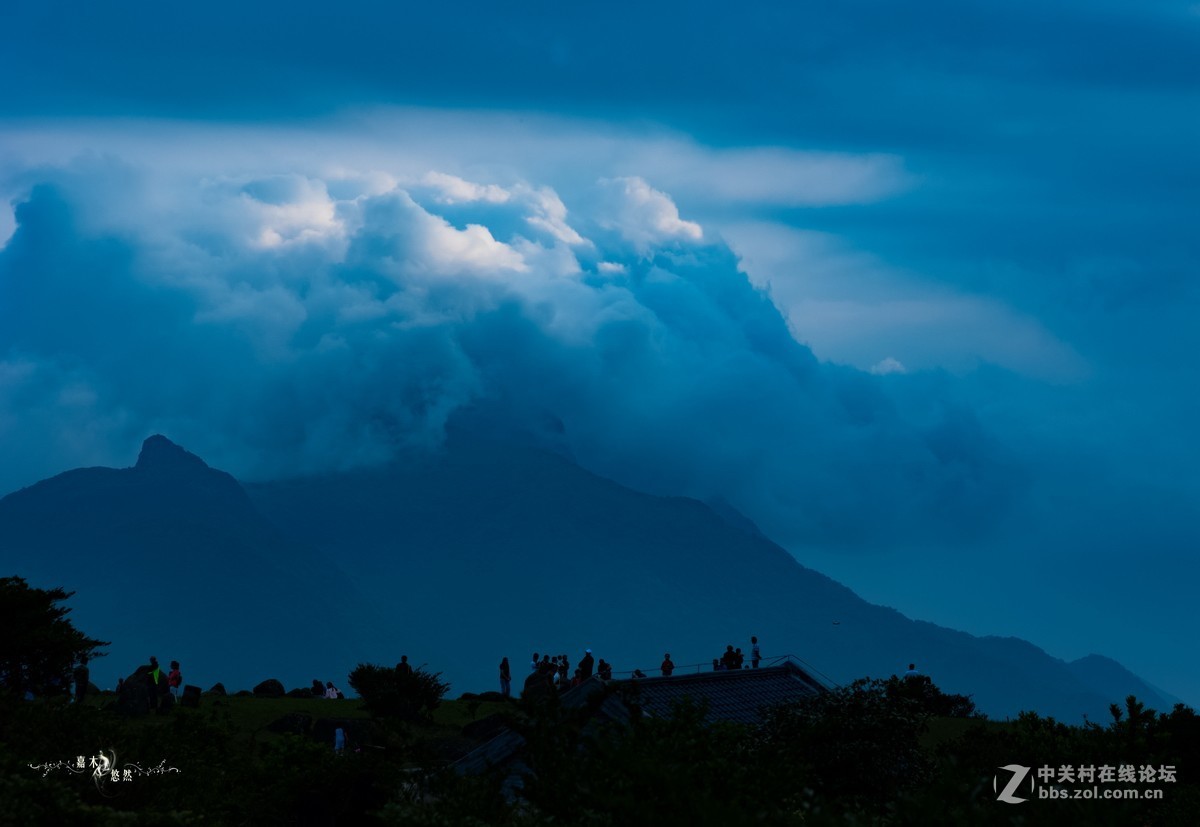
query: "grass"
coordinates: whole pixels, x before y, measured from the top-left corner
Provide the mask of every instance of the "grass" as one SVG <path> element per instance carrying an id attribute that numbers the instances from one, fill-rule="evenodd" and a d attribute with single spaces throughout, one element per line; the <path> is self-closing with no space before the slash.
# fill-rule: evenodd
<path id="1" fill-rule="evenodd" d="M 167 727 L 175 716 L 216 714 L 225 717 L 243 740 L 262 743 L 273 742 L 290 736 L 269 731 L 267 727 L 273 722 L 290 714 L 307 715 L 315 721 L 324 718 L 371 719 L 361 699 L 349 698 L 336 700 L 321 698 L 271 698 L 206 695 L 202 696 L 199 711 L 177 706 L 169 716 L 152 715 L 128 720 L 128 725 L 136 727 Z M 462 727 L 472 722 L 513 708 L 512 703 L 474 700 L 444 700 L 430 717 L 398 725 L 400 736 L 422 760 L 437 763 L 457 758 L 475 746 L 476 742 L 462 734 Z M 109 694 L 89 697 L 86 704 L 100 707 L 107 706 L 116 698 Z"/>

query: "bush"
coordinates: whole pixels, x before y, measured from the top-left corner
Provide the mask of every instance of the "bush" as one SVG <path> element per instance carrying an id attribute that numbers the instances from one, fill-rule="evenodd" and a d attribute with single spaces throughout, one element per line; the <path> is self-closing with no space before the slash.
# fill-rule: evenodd
<path id="1" fill-rule="evenodd" d="M 427 715 L 437 708 L 450 687 L 449 683 L 440 680 L 441 673 L 431 673 L 419 668 L 407 674 L 396 669 L 369 664 L 359 664 L 349 675 L 349 684 L 362 698 L 366 707 L 373 715 L 381 717 L 394 717 L 410 720 L 422 714 Z"/>

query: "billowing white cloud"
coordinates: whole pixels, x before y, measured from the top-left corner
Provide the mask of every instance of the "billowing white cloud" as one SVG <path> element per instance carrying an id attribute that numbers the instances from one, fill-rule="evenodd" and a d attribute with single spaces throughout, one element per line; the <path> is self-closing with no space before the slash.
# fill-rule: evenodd
<path id="1" fill-rule="evenodd" d="M 512 195 L 506 190 L 494 184 L 478 184 L 450 174 L 432 171 L 421 178 L 421 183 L 438 191 L 437 202 L 445 204 L 481 201 L 496 204 L 506 203 Z"/>
<path id="2" fill-rule="evenodd" d="M 704 236 L 699 224 L 681 219 L 677 207 L 668 195 L 651 187 L 645 180 L 639 177 L 626 177 L 615 179 L 604 179 L 600 182 L 610 195 L 606 202 L 608 213 L 603 220 L 644 253 L 653 246 L 673 241 L 699 242 Z"/>

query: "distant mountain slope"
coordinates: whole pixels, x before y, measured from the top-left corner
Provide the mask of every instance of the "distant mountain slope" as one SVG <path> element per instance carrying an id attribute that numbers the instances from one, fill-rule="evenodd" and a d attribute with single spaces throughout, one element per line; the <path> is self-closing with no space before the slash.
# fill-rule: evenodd
<path id="1" fill-rule="evenodd" d="M 866 603 L 845 587 L 797 563 L 785 550 L 697 501 L 643 495 L 596 476 L 552 453 L 455 431 L 442 454 L 409 456 L 388 468 L 248 486 L 251 497 L 274 522 L 332 554 L 362 590 L 389 604 L 401 649 L 473 687 L 489 687 L 501 655 L 523 666 L 533 650 L 568 653 L 574 663 L 587 645 L 622 669 L 655 667 L 668 650 L 677 664 L 711 661 L 729 642 L 748 651 L 750 634 L 758 634 L 767 654 L 795 653 L 837 681 L 901 671 L 914 660 L 946 690 L 974 695 L 981 709 L 1003 717 L 1031 707 L 1073 721 L 1100 713 L 1129 685 L 1152 706 L 1162 701 L 1137 680 L 1096 683 L 1023 640 L 975 637 L 904 617 L 895 611 Z"/>
<path id="2" fill-rule="evenodd" d="M 39 586 L 61 585 L 78 593 L 67 604 L 74 607 L 72 618 L 91 635 L 113 642 L 109 656 L 94 663 L 93 676 L 107 687 L 155 654 L 162 663 L 180 659 L 186 680 L 208 686 L 218 680 L 233 682 L 232 690 L 275 675 L 294 685 L 324 674 L 341 679 L 354 661 L 354 646 L 368 647 L 374 624 L 361 610 L 345 577 L 309 547 L 287 539 L 256 510 L 237 481 L 158 435 L 145 441 L 136 466 L 126 469 L 88 468 L 69 471 L 0 499 L 0 570 L 22 575 Z"/>
<path id="3" fill-rule="evenodd" d="M 1122 707 L 1124 698 L 1132 694 L 1152 708 L 1163 710 L 1169 709 L 1176 704 L 1183 703 L 1181 699 L 1147 683 L 1114 660 L 1097 654 L 1092 654 L 1068 663 L 1069 670 L 1085 683 L 1110 697 Z"/>
<path id="4" fill-rule="evenodd" d="M 586 645 L 621 670 L 654 668 L 668 650 L 679 666 L 712 660 L 729 643 L 749 651 L 749 635 L 759 635 L 766 655 L 793 653 L 836 681 L 897 673 L 913 660 L 946 691 L 968 693 L 993 717 L 1031 708 L 1069 721 L 1105 719 L 1108 704 L 1132 692 L 1156 709 L 1171 705 L 1148 686 L 1106 658 L 1066 664 L 1023 640 L 976 638 L 868 604 L 843 586 L 804 566 L 737 516 L 688 499 L 649 496 L 588 473 L 563 457 L 522 444 L 455 431 L 440 453 L 411 453 L 388 467 L 245 486 L 161 437 L 150 437 L 133 469 L 90 468 L 68 472 L 0 499 L 0 571 L 77 590 L 75 619 L 89 634 L 114 641 L 111 657 L 93 672 L 110 683 L 152 654 L 181 660 L 188 680 L 242 687 L 272 675 L 296 686 L 317 677 L 339 681 L 359 659 L 392 664 L 403 654 L 444 672 L 456 692 L 494 688 L 497 663 L 508 655 L 519 677 L 534 650 L 580 657 Z"/>

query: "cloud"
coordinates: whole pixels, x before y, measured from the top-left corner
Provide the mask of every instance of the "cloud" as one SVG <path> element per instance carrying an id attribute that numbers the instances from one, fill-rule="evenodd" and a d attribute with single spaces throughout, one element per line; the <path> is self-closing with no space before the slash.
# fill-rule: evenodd
<path id="1" fill-rule="evenodd" d="M 495 204 L 502 204 L 509 200 L 511 194 L 503 188 L 493 184 L 483 185 L 467 181 L 454 175 L 431 171 L 422 178 L 422 183 L 438 191 L 438 203 L 446 204 L 482 201 Z"/>
<path id="2" fill-rule="evenodd" d="M 988 363 L 1047 381 L 1078 382 L 1088 375 L 1089 366 L 1071 345 L 1061 340 L 1035 318 L 1015 310 L 996 297 L 965 293 L 917 273 L 896 270 L 876 257 L 853 249 L 836 236 L 762 222 L 744 222 L 722 225 L 721 232 L 741 258 L 742 266 L 753 282 L 769 292 L 788 318 L 796 337 L 809 344 L 820 357 L 874 371 L 881 351 L 894 354 L 910 370 L 942 368 L 962 373 Z"/>
<path id="3" fill-rule="evenodd" d="M 990 448 L 967 432 L 953 452 L 938 451 L 942 414 L 905 419 L 871 374 L 822 365 L 795 338 L 771 298 L 747 279 L 733 253 L 680 214 L 670 196 L 636 176 L 578 185 L 578 210 L 542 181 L 407 172 L 409 164 L 355 167 L 351 150 L 325 169 L 268 161 L 230 171 L 217 160 L 190 170 L 170 162 L 111 158 L 39 168 L 17 211 L 18 228 L 0 256 L 0 356 L 6 366 L 0 423 L 8 488 L 83 461 L 124 464 L 147 432 L 164 431 L 216 465 L 252 479 L 381 462 L 404 444 L 438 445 L 454 413 L 483 404 L 520 423 L 561 422 L 560 440 L 589 468 L 645 490 L 722 499 L 744 509 L 780 539 L 851 538 L 890 528 L 920 533 L 976 530 L 941 511 L 948 490 L 972 516 L 1012 499 L 1015 485 Z M 854 516 L 864 497 L 889 504 L 870 527 Z M 923 468 L 927 486 L 907 485 L 913 468 Z M 963 467 L 979 478 L 962 486 Z M 918 517 L 935 515 L 931 530 Z"/>
<path id="4" fill-rule="evenodd" d="M 599 182 L 609 195 L 607 200 L 608 214 L 604 220 L 641 251 L 646 252 L 653 246 L 676 241 L 697 242 L 703 239 L 703 232 L 699 224 L 681 219 L 675 203 L 664 193 L 654 189 L 644 180 L 638 177 L 625 177 L 616 179 L 603 179 Z"/>
<path id="5" fill-rule="evenodd" d="M 911 188 L 916 182 L 915 176 L 905 170 L 902 159 L 893 155 L 875 153 L 859 154 L 803 151 L 781 147 L 764 147 L 713 149 L 687 144 L 667 144 L 644 146 L 635 163 L 640 169 L 654 169 L 654 180 L 677 194 L 716 200 L 725 203 L 783 206 L 824 206 L 869 203 L 892 197 Z M 706 171 L 702 177 L 694 175 L 697 168 Z"/>
<path id="6" fill-rule="evenodd" d="M 870 367 L 869 372 L 874 375 L 902 374 L 907 372 L 906 366 L 894 358 L 889 356 Z"/>

